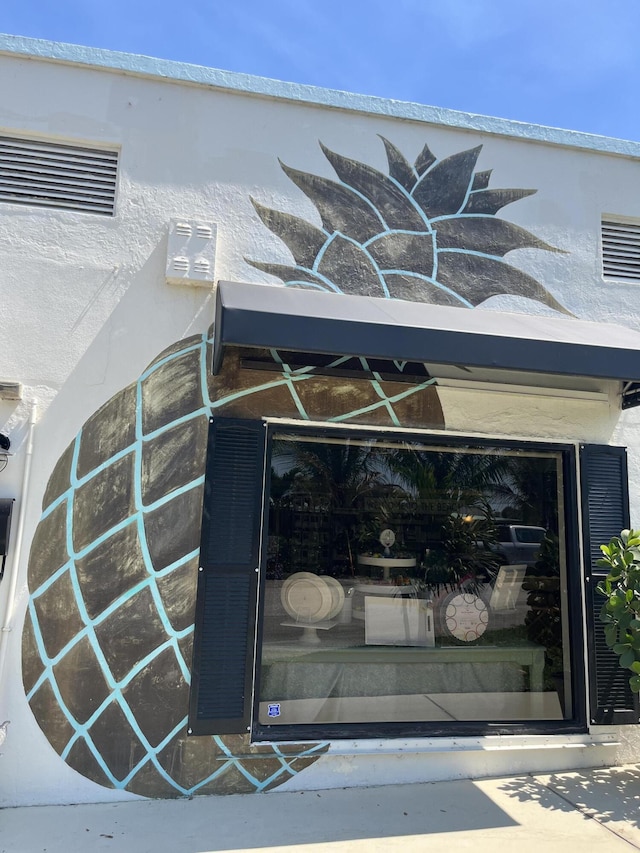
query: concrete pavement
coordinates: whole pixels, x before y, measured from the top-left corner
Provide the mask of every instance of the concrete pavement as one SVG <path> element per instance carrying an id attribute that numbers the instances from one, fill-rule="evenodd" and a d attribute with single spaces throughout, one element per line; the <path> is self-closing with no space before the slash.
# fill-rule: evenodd
<path id="1" fill-rule="evenodd" d="M 543 775 L 306 792 L 195 798 L 187 801 L 149 801 L 88 805 L 17 808 L 0 811 L 0 852 L 5 853 L 92 853 L 105 850 L 120 853 L 212 853 L 216 851 L 253 851 L 267 853 L 373 853 L 380 851 L 451 851 L 541 853 L 562 853 L 581 844 L 592 853 L 640 850 L 640 765 Z"/>

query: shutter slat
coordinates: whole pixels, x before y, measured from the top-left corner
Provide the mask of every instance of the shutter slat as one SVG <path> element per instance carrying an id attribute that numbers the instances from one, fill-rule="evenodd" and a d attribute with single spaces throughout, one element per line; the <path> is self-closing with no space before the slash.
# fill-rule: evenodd
<path id="1" fill-rule="evenodd" d="M 624 710 L 629 708 L 629 703 L 633 701 L 631 692 L 628 683 L 629 674 L 619 666 L 618 658 L 607 645 L 604 632 L 604 625 L 597 617 L 594 621 L 594 648 L 596 665 L 595 670 L 595 683 L 596 707 L 603 709 L 612 709 Z M 596 612 L 604 600 L 595 588 L 599 579 L 595 576 L 591 581 L 593 599 L 596 605 Z"/>
<path id="2" fill-rule="evenodd" d="M 57 157 L 62 151 L 73 157 L 92 157 L 98 160 L 117 160 L 117 151 L 113 149 L 104 149 L 54 143 L 15 137 L 0 137 L 0 147 L 9 150 L 39 152 L 44 155 L 49 154 Z"/>
<path id="3" fill-rule="evenodd" d="M 95 166 L 88 165 L 84 167 L 62 162 L 56 169 L 36 162 L 31 163 L 23 160 L 13 160 L 1 159 L 0 164 L 0 173 L 10 176 L 21 177 L 31 175 L 48 175 L 56 179 L 70 177 L 79 180 L 92 180 L 103 181 L 108 184 L 113 182 L 115 175 L 115 170 L 108 170 Z"/>
<path id="4" fill-rule="evenodd" d="M 628 222 L 607 220 L 603 218 L 601 224 L 602 255 L 603 273 L 605 277 L 628 279 L 633 281 L 640 280 L 640 224 L 633 222 Z"/>
<path id="5" fill-rule="evenodd" d="M 114 174 L 117 167 L 117 157 L 112 157 L 108 159 L 95 158 L 91 156 L 75 156 L 65 153 L 58 156 L 43 155 L 39 152 L 31 153 L 26 150 L 14 150 L 0 145 L 0 152 L 3 162 L 14 163 L 25 163 L 33 166 L 50 168 L 54 169 L 70 167 L 81 170 L 85 168 L 96 169 L 107 173 Z"/>
<path id="6" fill-rule="evenodd" d="M 112 215 L 113 209 L 112 205 L 91 204 L 79 202 L 75 204 L 71 201 L 62 205 L 56 199 L 25 197 L 9 194 L 5 197 L 0 193 L 0 202 L 5 202 L 15 204 L 60 209 L 103 213 L 108 215 Z"/>
<path id="7" fill-rule="evenodd" d="M 623 243 L 604 243 L 605 246 L 615 247 L 617 257 L 624 259 L 624 258 L 640 256 L 640 241 L 638 244 L 634 243 L 625 244 Z"/>
<path id="8" fill-rule="evenodd" d="M 230 718 L 244 719 L 246 668 L 246 642 L 249 625 L 246 603 L 250 595 L 249 577 L 206 575 L 200 653 L 208 661 L 206 671 L 201 673 L 198 698 L 198 715 L 200 720 L 204 715 L 209 720 L 226 720 Z M 210 669 L 211 677 L 201 677 Z M 244 731 L 246 727 L 241 727 L 239 731 Z"/>
<path id="9" fill-rule="evenodd" d="M 638 722 L 638 704 L 628 684 L 629 673 L 619 667 L 618 658 L 607 646 L 604 635 L 604 627 L 599 618 L 604 599 L 596 590 L 597 583 L 607 574 L 606 570 L 596 566 L 596 562 L 601 556 L 600 546 L 629 526 L 628 480 L 626 450 L 620 447 L 586 445 L 581 448 L 582 503 L 586 581 L 587 628 L 591 722 L 595 724 L 621 724 Z"/>
<path id="10" fill-rule="evenodd" d="M 255 502 L 256 473 L 255 469 L 256 437 L 252 431 L 230 430 L 220 432 L 217 438 L 217 453 L 227 461 L 216 473 L 216 488 L 212 496 L 210 526 L 202 565 L 217 560 L 225 564 L 245 564 L 250 561 L 253 550 L 254 529 L 256 522 L 255 514 L 259 509 Z"/>
<path id="11" fill-rule="evenodd" d="M 114 213 L 118 161 L 118 152 L 106 149 L 97 149 L 24 139 L 0 137 L 0 202 L 67 209 L 110 215 Z"/>
<path id="12" fill-rule="evenodd" d="M 621 233 L 621 234 L 630 233 L 636 233 L 640 234 L 640 224 L 629 222 L 615 222 L 604 220 L 602 221 L 603 232 L 614 234 Z"/>
<path id="13" fill-rule="evenodd" d="M 190 707 L 190 730 L 195 734 L 217 734 L 244 733 L 250 724 L 256 602 L 260 537 L 265 431 L 261 421 L 215 418 L 210 428 L 203 511 Z"/>
<path id="14" fill-rule="evenodd" d="M 11 193 L 27 196 L 41 196 L 45 194 L 52 198 L 60 199 L 69 198 L 75 200 L 90 200 L 95 199 L 101 201 L 109 198 L 110 194 L 101 187 L 81 186 L 71 184 L 67 182 L 63 184 L 49 183 L 40 183 L 33 181 L 22 183 L 14 181 L 5 181 L 0 172 L 0 194 L 5 191 Z"/>

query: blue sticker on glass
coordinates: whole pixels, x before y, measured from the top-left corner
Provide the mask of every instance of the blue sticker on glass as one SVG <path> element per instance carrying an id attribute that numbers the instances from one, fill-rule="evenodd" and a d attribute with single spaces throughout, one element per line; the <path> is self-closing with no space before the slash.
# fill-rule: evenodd
<path id="1" fill-rule="evenodd" d="M 268 704 L 268 717 L 280 717 L 280 703 L 274 703 L 272 704 Z"/>

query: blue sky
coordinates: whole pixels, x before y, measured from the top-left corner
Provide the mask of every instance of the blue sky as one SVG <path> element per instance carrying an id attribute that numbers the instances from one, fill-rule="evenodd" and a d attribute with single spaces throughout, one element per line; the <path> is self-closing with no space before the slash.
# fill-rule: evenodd
<path id="1" fill-rule="evenodd" d="M 640 141 L 640 0 L 454 0 L 224 0 L 110 0 L 109 4 L 90 0 L 23 0 L 3 3 L 0 12 L 0 32 L 128 52 L 304 83 Z"/>

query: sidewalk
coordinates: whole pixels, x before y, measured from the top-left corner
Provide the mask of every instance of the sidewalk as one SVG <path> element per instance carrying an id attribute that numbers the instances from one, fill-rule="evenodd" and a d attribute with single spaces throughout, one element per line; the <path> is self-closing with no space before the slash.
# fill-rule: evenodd
<path id="1" fill-rule="evenodd" d="M 545 775 L 308 792 L 197 798 L 184 801 L 147 801 L 111 804 L 6 809 L 0 812 L 0 852 L 5 853 L 90 853 L 107 850 L 116 853 L 209 853 L 213 851 L 253 851 L 299 853 L 372 853 L 379 851 L 451 851 L 539 853 L 563 853 L 580 845 L 591 853 L 640 850 L 640 766 L 634 766 Z"/>

